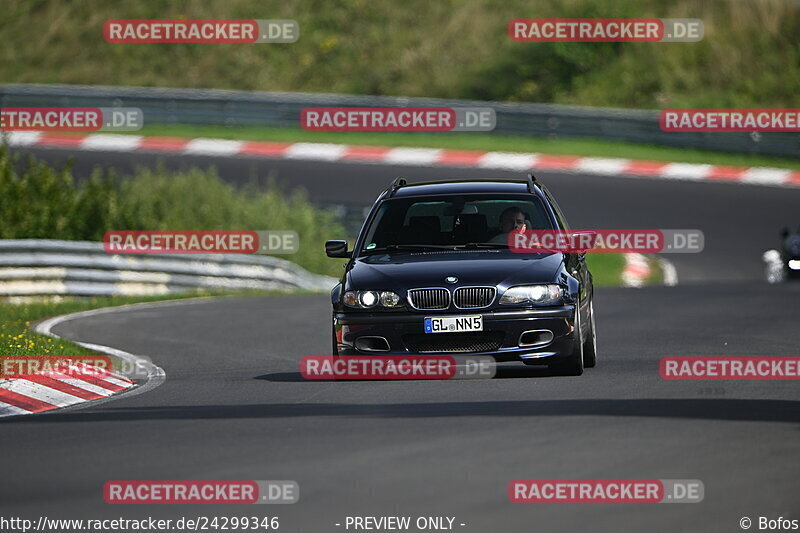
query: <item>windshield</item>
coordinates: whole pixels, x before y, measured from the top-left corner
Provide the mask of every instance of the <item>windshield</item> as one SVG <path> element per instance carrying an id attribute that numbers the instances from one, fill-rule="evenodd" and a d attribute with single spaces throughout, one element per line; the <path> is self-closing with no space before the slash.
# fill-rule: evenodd
<path id="1" fill-rule="evenodd" d="M 390 199 L 383 202 L 368 228 L 361 251 L 369 253 L 390 250 L 481 248 L 507 248 L 508 235 L 513 230 L 553 229 L 552 223 L 540 199 L 530 195 L 481 195 L 419 197 Z"/>

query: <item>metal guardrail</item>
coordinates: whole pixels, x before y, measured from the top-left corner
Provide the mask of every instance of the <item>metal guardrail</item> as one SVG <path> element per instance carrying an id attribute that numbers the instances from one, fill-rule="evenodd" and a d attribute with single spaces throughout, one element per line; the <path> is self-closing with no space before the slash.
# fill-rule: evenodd
<path id="1" fill-rule="evenodd" d="M 304 107 L 334 106 L 386 107 L 391 106 L 492 107 L 497 117 L 496 134 L 532 136 L 552 138 L 590 138 L 688 148 L 800 158 L 800 133 L 669 133 L 661 131 L 658 120 L 659 111 L 613 109 L 526 103 L 484 102 L 480 101 L 307 93 L 259 92 L 224 90 L 25 84 L 0 84 L 0 106 L 20 106 L 135 107 L 143 110 L 146 123 L 222 125 L 232 126 L 251 125 L 282 127 L 299 127 L 300 112 Z"/>
<path id="2" fill-rule="evenodd" d="M 213 290 L 228 289 L 288 290 L 297 289 L 329 291 L 337 282 L 334 278 L 310 273 L 292 262 L 267 256 L 204 254 L 178 255 L 116 255 L 107 253 L 100 242 L 25 239 L 27 240 L 0 240 L 0 296 L 69 295 L 80 296 L 133 295 L 165 294 L 203 289 Z"/>

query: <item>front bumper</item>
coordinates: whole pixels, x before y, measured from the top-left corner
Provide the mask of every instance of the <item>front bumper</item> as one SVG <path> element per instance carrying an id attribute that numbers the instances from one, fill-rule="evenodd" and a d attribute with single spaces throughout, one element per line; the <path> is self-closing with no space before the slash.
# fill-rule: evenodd
<path id="1" fill-rule="evenodd" d="M 575 305 L 565 305 L 556 307 L 479 310 L 460 310 L 449 312 L 347 312 L 334 314 L 334 329 L 338 343 L 339 355 L 441 355 L 464 356 L 485 355 L 492 356 L 499 362 L 507 361 L 546 362 L 571 355 L 575 340 Z M 469 334 L 445 333 L 424 333 L 423 318 L 431 316 L 448 316 L 481 315 L 483 319 L 483 331 Z M 546 330 L 552 332 L 553 339 L 545 344 L 539 343 L 533 346 L 519 346 L 522 333 L 531 330 Z M 381 337 L 386 340 L 389 349 L 384 351 L 367 351 L 356 349 L 356 341 L 361 337 Z"/>

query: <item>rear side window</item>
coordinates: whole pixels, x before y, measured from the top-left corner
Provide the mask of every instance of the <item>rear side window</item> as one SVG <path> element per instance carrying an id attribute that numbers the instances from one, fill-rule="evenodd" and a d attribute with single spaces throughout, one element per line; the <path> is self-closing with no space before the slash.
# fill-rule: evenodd
<path id="1" fill-rule="evenodd" d="M 550 193 L 546 188 L 542 188 L 543 191 L 548 201 L 551 205 L 555 214 L 558 223 L 560 227 L 559 229 L 569 230 L 570 228 L 567 222 L 566 218 L 555 200 Z"/>

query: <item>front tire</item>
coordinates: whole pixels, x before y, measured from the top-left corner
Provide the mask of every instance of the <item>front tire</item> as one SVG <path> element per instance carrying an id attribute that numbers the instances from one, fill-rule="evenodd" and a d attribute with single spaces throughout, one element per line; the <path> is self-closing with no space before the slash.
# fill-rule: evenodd
<path id="1" fill-rule="evenodd" d="M 339 355 L 338 352 L 338 343 L 337 339 L 335 326 L 332 320 L 332 355 L 335 357 Z"/>
<path id="2" fill-rule="evenodd" d="M 589 305 L 590 321 L 590 329 L 583 347 L 583 359 L 585 368 L 592 368 L 596 366 L 597 357 L 596 352 L 596 330 L 594 313 L 593 308 L 593 302 Z"/>

